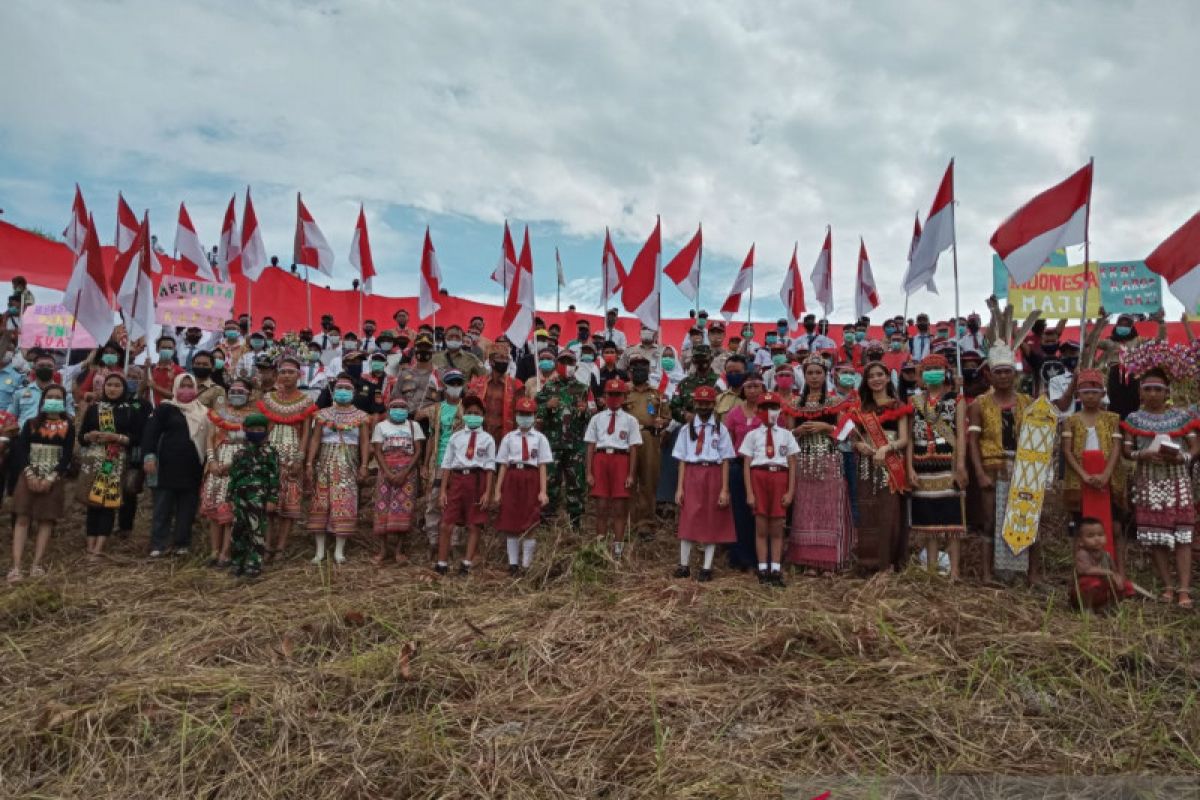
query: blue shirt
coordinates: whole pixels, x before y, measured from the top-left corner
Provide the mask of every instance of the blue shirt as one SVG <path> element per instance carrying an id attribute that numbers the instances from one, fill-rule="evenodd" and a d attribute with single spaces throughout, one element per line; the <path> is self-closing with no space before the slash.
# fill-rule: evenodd
<path id="1" fill-rule="evenodd" d="M 11 397 L 8 407 L 8 411 L 17 417 L 18 424 L 21 428 L 29 420 L 34 418 L 39 412 L 43 390 L 34 380 L 22 384 L 19 388 Z M 75 409 L 72 393 L 68 390 L 65 401 L 66 413 L 73 417 Z M 0 385 L 2 385 L 2 378 L 0 378 Z"/>
<path id="2" fill-rule="evenodd" d="M 9 409 L 13 396 L 24 381 L 22 374 L 13 366 L 10 364 L 0 369 L 0 409 Z"/>

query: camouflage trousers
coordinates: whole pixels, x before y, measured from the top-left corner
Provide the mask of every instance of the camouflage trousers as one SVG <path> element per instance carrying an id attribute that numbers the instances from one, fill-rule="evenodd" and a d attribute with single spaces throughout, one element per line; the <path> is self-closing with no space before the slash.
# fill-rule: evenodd
<path id="1" fill-rule="evenodd" d="M 585 461 L 586 450 L 581 442 L 579 447 L 569 447 L 553 450 L 554 463 L 548 466 L 547 487 L 549 502 L 545 512 L 547 516 L 555 515 L 560 507 L 564 507 L 573 524 L 577 524 L 583 513 L 585 499 L 588 495 Z"/>

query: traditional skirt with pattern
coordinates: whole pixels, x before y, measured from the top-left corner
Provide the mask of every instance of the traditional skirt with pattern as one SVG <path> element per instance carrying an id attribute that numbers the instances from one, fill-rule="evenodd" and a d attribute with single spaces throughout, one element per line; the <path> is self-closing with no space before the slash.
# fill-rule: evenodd
<path id="1" fill-rule="evenodd" d="M 944 455 L 938 454 L 919 459 L 914 453 L 913 466 L 918 478 L 917 485 L 913 487 L 910 509 L 910 531 L 924 541 L 963 538 L 966 533 L 962 492 L 955 487 L 953 471 L 954 456 L 951 452 Z"/>
<path id="2" fill-rule="evenodd" d="M 373 532 L 378 535 L 408 532 L 411 528 L 414 510 L 418 473 L 414 468 L 403 483 L 396 485 L 385 481 L 382 475 L 377 476 L 373 502 L 374 508 Z M 384 449 L 384 461 L 390 471 L 398 471 L 407 467 L 414 459 L 414 455 L 399 448 Z"/>
<path id="3" fill-rule="evenodd" d="M 1141 545 L 1173 547 L 1179 544 L 1191 544 L 1196 513 L 1192 495 L 1191 479 L 1186 465 L 1142 462 L 1137 464 L 1134 478 L 1133 493 L 1137 539 Z"/>
<path id="4" fill-rule="evenodd" d="M 242 443 L 226 439 L 218 445 L 214 454 L 214 460 L 216 464 L 225 468 L 226 474 L 218 475 L 212 472 L 207 473 L 202 484 L 200 512 L 202 518 L 210 519 L 219 525 L 230 525 L 235 521 L 232 502 L 228 495 L 230 479 L 227 471 Z"/>
<path id="5" fill-rule="evenodd" d="M 791 525 L 785 558 L 792 563 L 821 570 L 833 571 L 847 568 L 854 550 L 855 536 L 848 493 L 842 470 L 843 458 L 830 437 L 819 435 L 824 441 L 813 441 L 816 435 L 800 437 L 800 450 L 797 459 L 797 484 L 791 512 Z"/>
<path id="6" fill-rule="evenodd" d="M 337 536 L 350 536 L 356 532 L 358 515 L 358 445 L 323 443 L 314 468 L 312 494 L 307 520 L 307 529 L 313 533 L 331 533 Z"/>
<path id="7" fill-rule="evenodd" d="M 127 452 L 124 446 L 110 444 L 90 444 L 83 448 L 80 455 L 80 473 L 76 483 L 76 499 L 88 507 L 113 509 L 121 506 L 123 498 L 123 477 L 127 460 Z"/>
<path id="8" fill-rule="evenodd" d="M 857 529 L 856 555 L 859 566 L 867 569 L 880 570 L 890 566 L 901 568 L 907 557 L 908 543 L 903 517 L 904 496 L 890 490 L 887 470 L 875 464 L 871 458 L 861 456 L 858 460 L 857 500 L 859 511 L 859 522 Z"/>
<path id="9" fill-rule="evenodd" d="M 303 456 L 300 452 L 298 426 L 275 424 L 269 430 L 268 441 L 276 450 L 280 469 L 278 515 L 286 519 L 300 519 L 303 515 L 303 487 L 301 474 L 291 474 L 290 466 L 302 462 Z"/>

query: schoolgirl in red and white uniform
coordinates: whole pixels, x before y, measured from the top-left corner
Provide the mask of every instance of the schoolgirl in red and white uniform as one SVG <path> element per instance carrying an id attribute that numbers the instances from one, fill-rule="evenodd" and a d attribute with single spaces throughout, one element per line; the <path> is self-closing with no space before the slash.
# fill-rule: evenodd
<path id="1" fill-rule="evenodd" d="M 553 461 L 550 444 L 546 436 L 533 428 L 537 407 L 536 400 L 528 397 L 519 397 L 514 404 L 517 427 L 502 438 L 497 452 L 496 461 L 499 470 L 491 503 L 493 507 L 499 509 L 495 524 L 498 531 L 505 534 L 510 576 L 530 568 L 536 544 L 533 534 L 540 521 L 542 509 L 548 504 L 547 483 L 547 465 Z"/>
<path id="2" fill-rule="evenodd" d="M 693 419 L 678 433 L 672 454 L 680 466 L 675 499 L 680 508 L 678 520 L 678 536 L 680 540 L 680 565 L 674 573 L 677 578 L 690 578 L 690 557 L 693 544 L 702 544 L 704 549 L 703 565 L 697 578 L 704 583 L 712 579 L 712 564 L 717 544 L 727 544 L 737 541 L 729 499 L 729 462 L 736 457 L 731 435 L 715 415 L 716 391 L 712 386 L 700 386 L 692 394 Z"/>

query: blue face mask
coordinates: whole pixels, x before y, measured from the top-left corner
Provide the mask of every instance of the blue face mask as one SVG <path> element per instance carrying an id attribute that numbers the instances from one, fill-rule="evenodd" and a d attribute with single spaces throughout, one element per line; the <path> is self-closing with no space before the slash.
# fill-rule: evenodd
<path id="1" fill-rule="evenodd" d="M 865 341 L 866 337 L 866 332 L 860 332 L 856 332 L 855 337 L 858 342 Z"/>
<path id="2" fill-rule="evenodd" d="M 388 411 L 389 419 L 393 422 L 398 424 L 407 421 L 408 417 L 408 410 L 403 408 L 393 408 Z"/>
<path id="3" fill-rule="evenodd" d="M 224 339 L 232 341 L 237 339 L 239 335 L 238 331 L 234 330 L 224 330 Z"/>
<path id="4" fill-rule="evenodd" d="M 1114 327 L 1114 333 L 1119 337 L 1125 337 L 1129 336 L 1132 332 L 1132 327 L 1124 325 L 1119 325 Z"/>
<path id="5" fill-rule="evenodd" d="M 583 354 L 581 357 L 581 361 L 584 363 L 594 363 L 595 359 L 595 355 L 591 354 Z"/>
<path id="6" fill-rule="evenodd" d="M 737 372 L 739 373 L 727 373 L 725 377 L 726 383 L 731 389 L 738 389 L 743 385 L 747 377 L 745 373 Z"/>
<path id="7" fill-rule="evenodd" d="M 251 430 L 249 431 L 245 431 L 245 437 L 248 442 L 252 444 L 261 444 L 267 439 L 267 431 L 263 430 Z"/>
<path id="8" fill-rule="evenodd" d="M 47 413 L 56 413 L 60 414 L 64 412 L 65 408 L 65 404 L 64 400 L 55 398 L 45 399 L 43 403 L 43 411 Z"/>
<path id="9" fill-rule="evenodd" d="M 554 370 L 555 364 L 554 360 L 544 359 L 538 361 L 538 365 L 539 369 L 544 372 L 549 372 Z"/>
<path id="10" fill-rule="evenodd" d="M 349 389 L 338 389 L 333 392 L 333 398 L 336 404 L 345 405 L 351 403 L 355 393 Z"/>
<path id="11" fill-rule="evenodd" d="M 464 414 L 463 419 L 464 423 L 468 429 L 475 430 L 481 427 L 483 423 L 483 416 L 476 414 Z"/>

